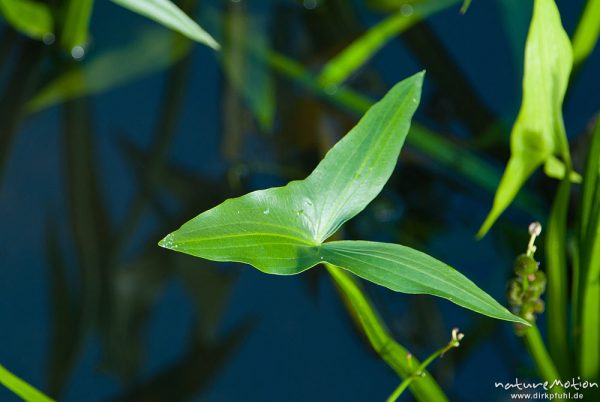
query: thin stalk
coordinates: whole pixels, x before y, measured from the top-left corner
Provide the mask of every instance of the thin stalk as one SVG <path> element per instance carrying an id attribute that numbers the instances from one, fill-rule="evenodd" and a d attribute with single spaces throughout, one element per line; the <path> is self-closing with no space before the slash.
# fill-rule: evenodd
<path id="1" fill-rule="evenodd" d="M 13 374 L 1 365 L 0 366 L 0 383 L 24 400 L 30 402 L 54 402 L 54 400 L 48 397 L 18 377 Z"/>
<path id="2" fill-rule="evenodd" d="M 532 324 L 530 328 L 527 329 L 524 335 L 524 339 L 529 352 L 535 363 L 538 371 L 542 378 L 551 384 L 556 380 L 560 379 L 558 371 L 547 350 L 538 328 L 535 324 Z M 557 393 L 565 392 L 563 388 L 559 386 L 552 387 L 552 392 Z"/>
<path id="3" fill-rule="evenodd" d="M 362 291 L 354 277 L 342 269 L 330 264 L 325 264 L 326 268 L 332 277 L 348 308 L 367 337 L 371 345 L 378 355 L 403 379 L 407 379 L 414 374 L 411 355 L 407 350 L 393 339 L 374 307 Z M 423 374 L 419 381 L 406 384 L 419 402 L 444 402 L 449 400 L 434 379 L 427 371 L 423 370 Z M 414 364 L 420 364 L 415 359 Z"/>
<path id="4" fill-rule="evenodd" d="M 445 346 L 436 351 L 432 354 L 423 362 L 422 362 L 411 376 L 406 378 L 394 391 L 387 400 L 387 402 L 395 402 L 411 383 L 416 379 L 421 378 L 423 372 L 434 360 L 443 355 L 451 349 L 459 346 L 459 342 L 463 335 L 459 333 L 456 328 L 452 333 L 452 340 Z M 411 361 L 412 357 L 408 360 Z"/>

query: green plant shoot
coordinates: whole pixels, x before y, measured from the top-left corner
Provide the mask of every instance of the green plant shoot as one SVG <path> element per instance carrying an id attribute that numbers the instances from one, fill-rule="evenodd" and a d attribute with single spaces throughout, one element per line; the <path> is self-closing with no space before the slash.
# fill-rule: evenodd
<path id="1" fill-rule="evenodd" d="M 493 207 L 479 231 L 478 236 L 483 237 L 503 211 L 507 208 L 530 175 L 540 166 L 545 163 L 557 164 L 552 156 L 560 156 L 570 172 L 570 160 L 567 140 L 562 115 L 562 104 L 567 87 L 572 66 L 572 51 L 569 39 L 562 26 L 559 12 L 553 0 L 535 0 L 533 15 L 526 44 L 523 84 L 523 98 L 521 108 L 511 133 L 511 156 L 495 196 Z"/>

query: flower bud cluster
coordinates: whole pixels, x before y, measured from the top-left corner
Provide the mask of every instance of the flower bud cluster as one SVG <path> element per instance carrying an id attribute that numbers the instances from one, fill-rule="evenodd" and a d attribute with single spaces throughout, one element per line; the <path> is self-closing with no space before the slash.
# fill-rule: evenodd
<path id="1" fill-rule="evenodd" d="M 516 275 L 509 283 L 507 295 L 509 303 L 511 306 L 513 313 L 532 323 L 536 321 L 536 314 L 541 314 L 544 310 L 544 303 L 541 298 L 546 288 L 546 276 L 543 272 L 539 270 L 539 264 L 531 255 L 523 254 L 516 258 L 514 266 L 514 271 Z M 519 335 L 525 330 L 525 326 L 517 324 L 516 331 Z"/>

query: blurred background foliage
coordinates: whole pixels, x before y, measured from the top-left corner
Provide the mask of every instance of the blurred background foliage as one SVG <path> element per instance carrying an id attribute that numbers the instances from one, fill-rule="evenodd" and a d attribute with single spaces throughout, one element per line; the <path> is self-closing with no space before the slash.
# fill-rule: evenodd
<path id="1" fill-rule="evenodd" d="M 272 278 L 233 263 L 223 267 L 159 249 L 155 241 L 184 221 L 229 197 L 304 177 L 332 144 L 394 83 L 419 70 L 427 69 L 424 97 L 396 172 L 382 194 L 345 228 L 345 237 L 405 243 L 447 261 L 501 301 L 514 257 L 527 242 L 526 223 L 546 216 L 555 184 L 542 173 L 536 174 L 486 239 L 476 243 L 474 236 L 488 209 L 508 155 L 508 135 L 520 103 L 523 50 L 533 2 L 518 0 L 474 1 L 464 14 L 456 0 L 317 0 L 221 1 L 183 0 L 174 2 L 204 28 L 176 24 L 183 36 L 109 2 L 66 0 L 0 0 L 0 223 L 0 363 L 60 401 L 230 401 L 383 400 L 398 383 L 394 373 L 379 360 L 352 323 L 327 276 L 319 268 L 294 278 Z M 506 401 L 507 394 L 493 388 L 493 382 L 533 375 L 532 366 L 507 324 L 480 317 L 428 297 L 407 297 L 368 285 L 366 289 L 396 338 L 422 358 L 446 342 L 450 327 L 459 326 L 467 335 L 461 347 L 439 361 L 432 370 L 452 401 Z M 599 1 L 558 1 L 565 27 L 574 39 L 576 73 L 572 77 L 564 110 L 575 170 L 580 172 L 598 105 L 600 57 L 594 47 L 599 31 Z M 217 48 L 203 33 L 209 32 L 220 46 L 219 52 L 193 42 L 190 38 Z M 2 388 L 0 400 L 18 400 Z"/>

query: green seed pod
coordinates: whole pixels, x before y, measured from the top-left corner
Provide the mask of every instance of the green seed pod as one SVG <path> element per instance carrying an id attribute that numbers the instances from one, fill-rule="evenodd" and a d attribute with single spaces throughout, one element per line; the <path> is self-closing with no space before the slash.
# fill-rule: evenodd
<path id="1" fill-rule="evenodd" d="M 539 271 L 535 273 L 533 281 L 529 281 L 529 288 L 531 289 L 535 289 L 538 294 L 537 298 L 538 297 L 545 292 L 547 281 L 545 273 L 543 271 Z"/>
<path id="2" fill-rule="evenodd" d="M 525 254 L 521 254 L 515 259 L 514 269 L 517 275 L 521 276 L 525 276 L 529 274 L 535 273 L 538 269 L 538 264 L 532 257 Z"/>
<path id="3" fill-rule="evenodd" d="M 531 316 L 533 316 L 535 311 L 535 300 L 530 300 L 528 301 L 524 301 L 524 304 L 522 305 L 521 312 L 521 317 L 522 317 L 528 320 L 531 320 Z"/>
<path id="4" fill-rule="evenodd" d="M 534 303 L 534 312 L 538 314 L 543 313 L 545 309 L 545 305 L 543 301 L 541 299 L 537 299 Z"/>
<path id="5" fill-rule="evenodd" d="M 519 279 L 514 279 L 509 282 L 507 293 L 507 298 L 510 304 L 514 306 L 520 306 L 523 302 L 523 291 L 521 283 Z"/>
<path id="6" fill-rule="evenodd" d="M 514 330 L 516 335 L 519 336 L 524 336 L 527 331 L 529 327 L 528 327 L 523 324 L 519 323 L 515 323 L 514 326 Z"/>

